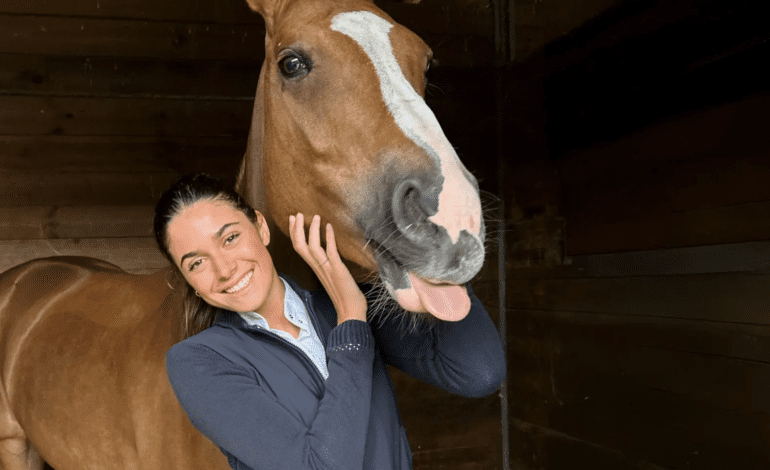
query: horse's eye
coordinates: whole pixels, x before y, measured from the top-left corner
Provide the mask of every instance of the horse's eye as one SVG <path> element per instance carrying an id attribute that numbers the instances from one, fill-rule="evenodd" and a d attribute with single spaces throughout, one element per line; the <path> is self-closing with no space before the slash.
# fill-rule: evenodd
<path id="1" fill-rule="evenodd" d="M 308 67 L 303 59 L 295 55 L 288 55 L 279 61 L 279 67 L 283 76 L 287 78 L 296 78 L 308 72 Z"/>

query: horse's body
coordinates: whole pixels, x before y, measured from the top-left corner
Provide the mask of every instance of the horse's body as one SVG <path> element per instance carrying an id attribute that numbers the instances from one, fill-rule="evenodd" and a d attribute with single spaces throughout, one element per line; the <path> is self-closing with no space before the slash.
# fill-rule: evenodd
<path id="1" fill-rule="evenodd" d="M 421 97 L 430 52 L 423 42 L 366 0 L 248 0 L 251 7 L 263 15 L 266 23 L 266 58 L 260 75 L 248 148 L 238 180 L 239 190 L 285 233 L 290 213 L 319 214 L 334 225 L 341 254 L 367 272 L 377 271 L 394 298 L 407 309 L 434 312 L 447 302 L 463 302 L 457 285 L 470 279 L 482 267 L 484 231 L 476 183 L 461 164 Z M 49 258 L 26 263 L 0 274 L 0 470 L 41 469 L 45 458 L 56 470 L 178 469 L 225 470 L 229 467 L 220 451 L 192 427 L 167 382 L 164 363 L 166 350 L 182 338 L 181 289 L 172 289 L 172 268 L 147 276 L 130 275 L 106 263 L 88 258 Z M 285 268 L 284 256 L 272 249 L 277 266 Z"/>

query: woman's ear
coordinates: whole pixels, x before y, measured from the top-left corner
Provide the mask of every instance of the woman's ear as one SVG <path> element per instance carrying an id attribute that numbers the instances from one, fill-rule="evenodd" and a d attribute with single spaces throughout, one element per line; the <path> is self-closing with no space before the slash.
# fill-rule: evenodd
<path id="1" fill-rule="evenodd" d="M 264 216 L 261 212 L 255 210 L 257 218 L 255 225 L 264 245 L 267 246 L 270 241 L 270 231 L 266 220 Z"/>

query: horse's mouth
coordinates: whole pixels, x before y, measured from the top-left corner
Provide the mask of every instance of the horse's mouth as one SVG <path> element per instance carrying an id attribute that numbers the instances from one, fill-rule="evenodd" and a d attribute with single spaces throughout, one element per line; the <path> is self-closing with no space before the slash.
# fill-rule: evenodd
<path id="1" fill-rule="evenodd" d="M 419 314 L 428 314 L 438 319 L 448 321 L 460 321 L 468 314 L 470 307 L 470 299 L 465 288 L 455 283 L 427 278 L 408 268 L 388 249 L 374 240 L 369 240 L 367 244 L 372 247 L 374 256 L 377 262 L 380 278 L 393 299 L 405 310 Z"/>

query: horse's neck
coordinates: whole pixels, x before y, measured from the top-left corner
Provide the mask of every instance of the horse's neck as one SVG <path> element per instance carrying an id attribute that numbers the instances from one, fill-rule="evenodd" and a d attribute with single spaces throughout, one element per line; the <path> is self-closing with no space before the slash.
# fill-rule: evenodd
<path id="1" fill-rule="evenodd" d="M 264 63 L 260 72 L 254 104 L 246 152 L 242 160 L 236 183 L 236 189 L 249 203 L 255 209 L 261 212 L 267 219 L 271 229 L 275 226 L 269 211 L 264 185 L 262 162 L 263 158 L 264 120 L 264 72 L 265 68 Z"/>

